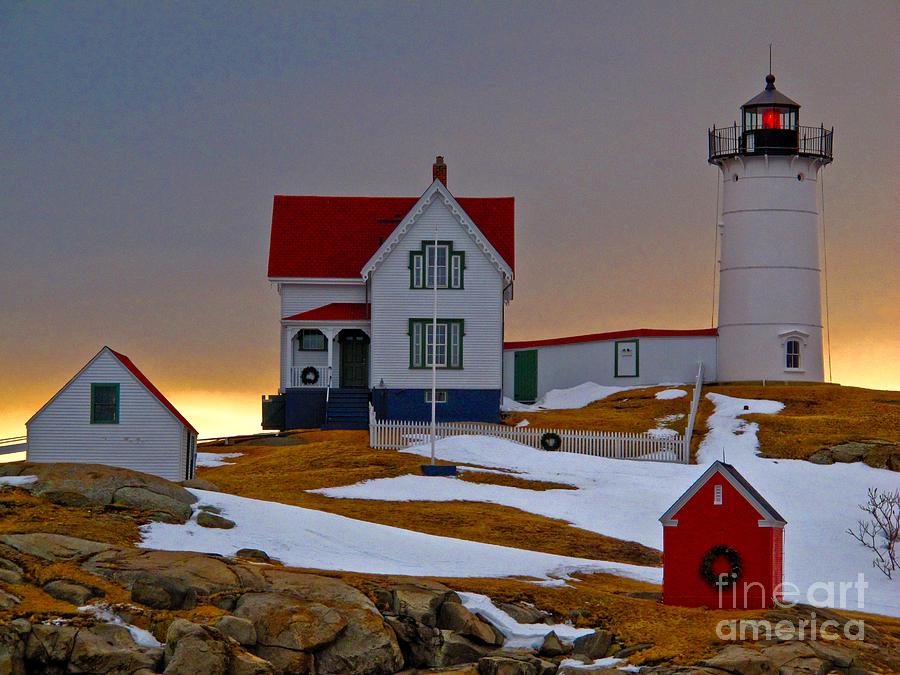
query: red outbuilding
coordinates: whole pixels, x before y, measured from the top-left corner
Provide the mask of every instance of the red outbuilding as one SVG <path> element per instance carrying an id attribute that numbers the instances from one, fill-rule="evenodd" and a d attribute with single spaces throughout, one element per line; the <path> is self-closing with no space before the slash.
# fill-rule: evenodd
<path id="1" fill-rule="evenodd" d="M 780 599 L 783 579 L 783 537 L 786 521 L 733 466 L 716 460 L 660 519 L 664 527 L 664 569 L 663 600 L 664 604 L 729 609 L 738 608 L 755 609 L 771 607 L 775 599 Z"/>

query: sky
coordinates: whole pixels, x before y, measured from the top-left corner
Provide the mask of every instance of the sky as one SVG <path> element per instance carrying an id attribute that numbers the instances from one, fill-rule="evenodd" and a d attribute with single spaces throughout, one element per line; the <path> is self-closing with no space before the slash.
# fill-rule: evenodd
<path id="1" fill-rule="evenodd" d="M 507 311 L 507 338 L 524 339 L 643 327 L 700 328 L 712 325 L 717 169 L 707 164 L 707 127 L 732 123 L 741 104 L 763 89 L 771 41 L 778 88 L 802 104 L 801 124 L 835 126 L 835 162 L 824 171 L 831 354 L 834 382 L 900 390 L 900 188 L 900 51 L 900 4 L 893 2 L 296 3 L 158 2 L 0 3 L 0 292 L 0 438 L 24 433 L 24 422 L 105 343 L 129 355 L 206 436 L 259 430 L 260 395 L 278 391 L 278 295 L 265 276 L 273 194 L 420 195 L 430 183 L 434 155 L 446 156 L 451 191 L 458 196 L 512 195 L 516 198 L 517 264 L 515 299 Z"/>

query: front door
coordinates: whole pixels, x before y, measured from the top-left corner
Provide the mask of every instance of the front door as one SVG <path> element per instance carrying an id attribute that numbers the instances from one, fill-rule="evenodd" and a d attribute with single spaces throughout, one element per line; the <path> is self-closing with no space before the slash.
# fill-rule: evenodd
<path id="1" fill-rule="evenodd" d="M 536 400 L 538 384 L 537 380 L 538 374 L 537 368 L 538 354 L 537 350 L 514 351 L 514 399 L 519 402 L 531 403 Z"/>
<path id="2" fill-rule="evenodd" d="M 364 388 L 368 386 L 368 363 L 369 339 L 362 331 L 354 330 L 343 330 L 339 336 L 340 348 L 340 388 L 352 388 L 359 387 Z"/>

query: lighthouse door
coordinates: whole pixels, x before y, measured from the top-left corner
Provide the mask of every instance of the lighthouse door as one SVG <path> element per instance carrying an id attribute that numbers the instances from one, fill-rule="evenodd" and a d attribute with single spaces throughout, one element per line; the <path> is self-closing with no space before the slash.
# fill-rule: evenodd
<path id="1" fill-rule="evenodd" d="M 534 402 L 537 397 L 537 364 L 538 354 L 537 350 L 514 352 L 514 397 L 516 401 L 528 403 Z"/>

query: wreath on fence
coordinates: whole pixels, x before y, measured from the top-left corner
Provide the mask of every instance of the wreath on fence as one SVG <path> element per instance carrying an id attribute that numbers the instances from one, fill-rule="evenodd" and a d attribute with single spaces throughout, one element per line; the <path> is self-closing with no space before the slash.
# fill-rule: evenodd
<path id="1" fill-rule="evenodd" d="M 561 445 L 561 438 L 558 433 L 550 432 L 546 432 L 541 436 L 540 443 L 543 450 L 548 451 L 556 451 L 560 449 Z"/>
<path id="2" fill-rule="evenodd" d="M 312 366 L 307 366 L 301 373 L 301 382 L 305 385 L 313 385 L 317 383 L 319 379 L 319 372 L 316 368 Z"/>
<path id="3" fill-rule="evenodd" d="M 710 586 L 725 588 L 735 584 L 742 573 L 743 564 L 739 553 L 733 548 L 723 545 L 717 545 L 710 549 L 703 558 L 700 567 L 700 575 Z M 721 557 L 725 557 L 731 567 L 727 573 L 720 575 L 715 573 L 713 566 L 716 560 Z"/>

